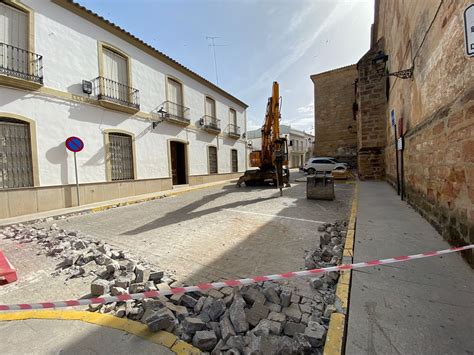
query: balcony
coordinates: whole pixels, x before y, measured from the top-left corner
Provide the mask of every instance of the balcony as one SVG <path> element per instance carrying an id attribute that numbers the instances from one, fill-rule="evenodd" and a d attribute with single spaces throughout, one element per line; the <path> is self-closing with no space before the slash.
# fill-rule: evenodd
<path id="1" fill-rule="evenodd" d="M 240 127 L 236 125 L 232 124 L 229 124 L 228 127 L 228 133 L 227 131 L 228 136 L 232 138 L 239 139 L 240 137 Z"/>
<path id="2" fill-rule="evenodd" d="M 97 97 L 100 104 L 104 107 L 129 113 L 134 113 L 138 112 L 140 108 L 139 99 L 139 90 L 133 88 L 126 85 L 101 76 L 100 76 L 93 80 L 94 93 Z"/>
<path id="3" fill-rule="evenodd" d="M 35 90 L 39 88 L 43 85 L 43 73 L 42 56 L 4 43 L 0 43 L 0 84 L 29 90 Z"/>
<path id="4" fill-rule="evenodd" d="M 205 130 L 211 133 L 219 134 L 221 131 L 220 124 L 220 120 L 214 117 L 207 115 L 206 115 L 201 118 L 200 122 L 204 130 Z"/>
<path id="5" fill-rule="evenodd" d="M 179 104 L 169 101 L 165 101 L 160 105 L 160 109 L 151 113 L 157 118 L 155 119 L 161 120 L 179 125 L 186 126 L 190 125 L 190 119 L 188 118 L 189 112 L 189 108 Z"/>

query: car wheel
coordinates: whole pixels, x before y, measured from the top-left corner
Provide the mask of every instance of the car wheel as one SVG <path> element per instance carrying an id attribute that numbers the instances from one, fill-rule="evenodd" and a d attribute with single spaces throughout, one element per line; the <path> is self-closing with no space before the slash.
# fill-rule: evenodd
<path id="1" fill-rule="evenodd" d="M 310 175 L 314 175 L 316 171 L 315 170 L 314 168 L 311 168 L 307 169 L 308 174 Z"/>

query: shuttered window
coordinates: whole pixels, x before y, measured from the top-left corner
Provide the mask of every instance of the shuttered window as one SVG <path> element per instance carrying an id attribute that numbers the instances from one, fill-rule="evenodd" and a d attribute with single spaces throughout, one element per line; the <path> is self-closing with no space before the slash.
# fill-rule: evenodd
<path id="1" fill-rule="evenodd" d="M 206 115 L 216 118 L 216 105 L 215 100 L 209 97 L 206 97 Z"/>
<path id="2" fill-rule="evenodd" d="M 133 157 L 132 140 L 131 136 L 125 134 L 115 133 L 109 133 L 109 147 L 110 159 L 111 177 L 112 181 L 125 180 L 134 179 Z"/>
<path id="3" fill-rule="evenodd" d="M 217 174 L 218 172 L 217 150 L 217 148 L 215 147 L 211 147 L 211 145 L 208 149 L 209 162 L 209 166 L 210 174 Z"/>
<path id="4" fill-rule="evenodd" d="M 171 103 L 167 105 L 167 109 L 168 113 L 172 115 L 180 118 L 184 117 L 183 97 L 183 93 L 182 84 L 172 79 L 168 78 L 168 101 Z"/>
<path id="5" fill-rule="evenodd" d="M 28 71 L 28 55 L 26 51 L 28 48 L 28 26 L 28 17 L 25 13 L 10 6 L 0 3 L 0 67 L 18 72 L 27 73 Z"/>
<path id="6" fill-rule="evenodd" d="M 129 90 L 127 60 L 126 58 L 119 54 L 106 48 L 103 48 L 104 72 L 104 77 L 110 80 L 105 83 L 105 89 L 107 96 L 119 99 L 120 101 L 127 102 L 129 101 Z"/>
<path id="7" fill-rule="evenodd" d="M 23 122 L 0 117 L 0 189 L 27 187 L 33 186 L 33 179 L 32 158 L 30 138 L 29 124 Z"/>
<path id="8" fill-rule="evenodd" d="M 237 150 L 233 149 L 231 151 L 231 166 L 232 172 L 238 172 L 238 154 Z"/>
<path id="9" fill-rule="evenodd" d="M 230 124 L 235 126 L 234 127 L 238 126 L 237 125 L 237 120 L 236 111 L 234 109 L 230 109 Z"/>

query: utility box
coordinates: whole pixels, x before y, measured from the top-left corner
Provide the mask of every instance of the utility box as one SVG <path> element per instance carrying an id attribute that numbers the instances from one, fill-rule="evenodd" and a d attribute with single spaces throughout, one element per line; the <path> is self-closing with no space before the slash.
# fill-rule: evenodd
<path id="1" fill-rule="evenodd" d="M 307 186 L 306 191 L 307 195 L 307 199 L 326 200 L 335 200 L 334 185 L 334 178 L 331 174 L 321 173 L 316 173 L 315 175 L 311 175 L 307 177 Z"/>

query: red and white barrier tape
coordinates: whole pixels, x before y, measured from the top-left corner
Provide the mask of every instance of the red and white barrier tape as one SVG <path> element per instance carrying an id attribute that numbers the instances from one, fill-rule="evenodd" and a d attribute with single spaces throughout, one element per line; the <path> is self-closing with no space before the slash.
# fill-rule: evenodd
<path id="1" fill-rule="evenodd" d="M 232 287 L 257 283 L 267 281 L 273 281 L 299 277 L 315 275 L 335 271 L 348 270 L 402 262 L 410 260 L 419 259 L 447 254 L 470 249 L 474 249 L 474 244 L 461 247 L 455 247 L 445 250 L 429 252 L 407 256 L 400 256 L 392 258 L 363 262 L 352 264 L 344 264 L 331 267 L 300 271 L 249 278 L 236 280 L 229 280 L 220 282 L 199 284 L 195 286 L 191 286 L 174 288 L 166 291 L 150 291 L 142 293 L 130 294 L 115 296 L 93 298 L 53 302 L 48 302 L 25 304 L 0 305 L 0 311 L 40 309 L 57 308 L 88 305 L 93 304 L 103 304 L 115 302 L 121 302 L 129 300 L 138 300 L 146 298 L 155 298 L 159 296 L 200 291 L 204 291 L 210 289 L 218 289 L 228 286 Z"/>

